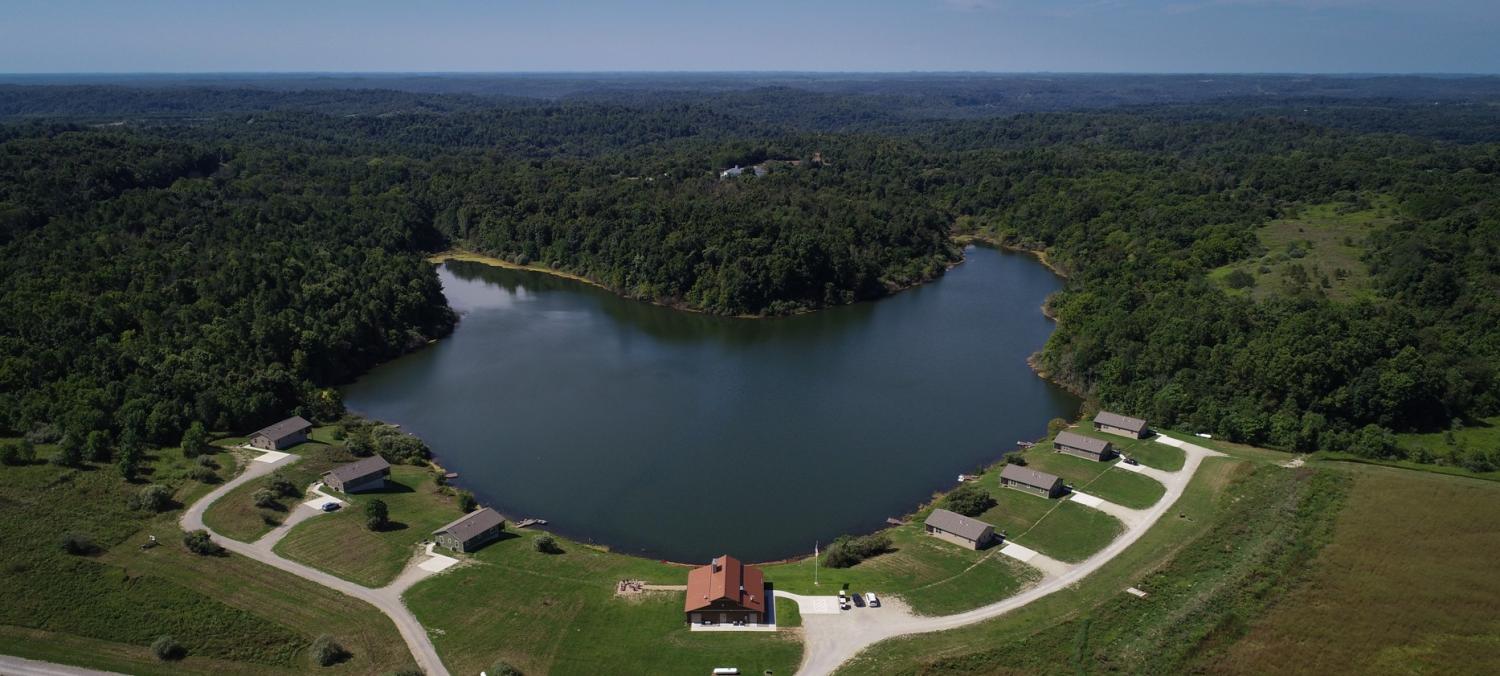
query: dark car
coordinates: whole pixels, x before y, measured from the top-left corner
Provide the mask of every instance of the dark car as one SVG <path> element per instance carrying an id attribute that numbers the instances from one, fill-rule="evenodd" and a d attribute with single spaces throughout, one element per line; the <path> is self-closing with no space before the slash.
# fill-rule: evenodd
<path id="1" fill-rule="evenodd" d="M 1127 456 L 1123 459 L 1125 463 L 1133 466 L 1140 464 L 1139 461 L 1132 457 Z"/>
<path id="2" fill-rule="evenodd" d="M 331 512 L 339 510 L 341 508 L 341 504 L 337 502 L 330 502 L 322 504 L 321 510 L 325 512 Z"/>

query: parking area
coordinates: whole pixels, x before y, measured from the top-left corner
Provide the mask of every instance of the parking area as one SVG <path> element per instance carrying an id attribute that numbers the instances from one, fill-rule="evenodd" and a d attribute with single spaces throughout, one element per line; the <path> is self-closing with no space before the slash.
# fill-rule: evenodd
<path id="1" fill-rule="evenodd" d="M 247 446 L 242 448 L 254 451 L 260 451 L 262 454 L 252 459 L 253 461 L 271 464 L 276 463 L 289 456 L 291 454 L 275 451 L 265 451 Z"/>

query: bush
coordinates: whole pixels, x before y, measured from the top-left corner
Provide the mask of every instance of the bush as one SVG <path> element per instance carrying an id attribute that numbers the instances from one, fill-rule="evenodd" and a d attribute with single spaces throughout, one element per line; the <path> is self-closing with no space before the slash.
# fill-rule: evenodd
<path id="1" fill-rule="evenodd" d="M 1005 456 L 1005 463 L 1008 464 L 1022 466 L 1026 466 L 1027 462 L 1024 456 L 1023 456 L 1018 453 L 1010 453 Z"/>
<path id="2" fill-rule="evenodd" d="M 882 532 L 860 537 L 840 536 L 826 549 L 825 566 L 832 568 L 849 568 L 862 561 L 890 550 L 891 542 L 890 537 Z"/>
<path id="3" fill-rule="evenodd" d="M 477 506 L 476 500 L 473 494 L 468 491 L 459 491 L 456 496 L 458 506 L 462 513 L 467 513 L 472 512 Z"/>
<path id="4" fill-rule="evenodd" d="M 61 438 L 61 432 L 56 426 L 46 422 L 35 427 L 25 435 L 25 440 L 35 444 L 46 444 L 55 442 Z"/>
<path id="5" fill-rule="evenodd" d="M 277 472 L 270 475 L 267 480 L 267 489 L 273 492 L 277 496 L 282 496 L 295 498 L 302 496 L 302 491 L 295 486 L 284 474 Z"/>
<path id="6" fill-rule="evenodd" d="M 350 657 L 350 653 L 330 636 L 325 634 L 317 637 L 311 645 L 310 652 L 315 662 L 320 666 L 332 666 Z"/>
<path id="7" fill-rule="evenodd" d="M 384 501 L 379 499 L 373 499 L 365 504 L 364 511 L 366 518 L 367 529 L 374 531 L 378 531 L 383 529 L 389 525 L 389 516 L 388 507 Z"/>
<path id="8" fill-rule="evenodd" d="M 164 486 L 157 484 L 152 484 L 142 488 L 130 498 L 128 506 L 133 509 L 155 512 L 162 512 L 171 508 L 173 504 L 173 495 L 171 490 Z"/>
<path id="9" fill-rule="evenodd" d="M 206 530 L 199 529 L 186 533 L 183 539 L 184 543 L 188 550 L 200 555 L 211 556 L 223 555 L 224 551 L 223 547 L 214 542 Z"/>
<path id="10" fill-rule="evenodd" d="M 0 444 L 0 463 L 13 466 L 32 464 L 35 460 L 35 448 L 32 442 L 25 440 Z"/>
<path id="11" fill-rule="evenodd" d="M 432 456 L 430 450 L 420 438 L 403 432 L 394 427 L 375 427 L 370 434 L 370 439 L 375 451 L 392 463 L 419 465 Z"/>
<path id="12" fill-rule="evenodd" d="M 220 468 L 220 464 L 210 455 L 203 455 L 198 457 L 196 462 L 199 466 L 213 470 L 216 470 Z"/>
<path id="13" fill-rule="evenodd" d="M 109 462 L 113 455 L 110 445 L 110 440 L 108 432 L 100 430 L 95 430 L 88 433 L 85 443 L 86 455 L 95 462 Z"/>
<path id="14" fill-rule="evenodd" d="M 1254 277 L 1245 271 L 1240 269 L 1235 269 L 1228 274 L 1225 278 L 1225 282 L 1230 288 L 1237 289 L 1243 289 L 1252 287 L 1256 284 Z"/>
<path id="15" fill-rule="evenodd" d="M 91 539 L 84 535 L 75 533 L 68 533 L 63 536 L 61 544 L 63 551 L 69 554 L 81 556 L 91 554 L 98 549 Z"/>
<path id="16" fill-rule="evenodd" d="M 1058 432 L 1065 430 L 1069 426 L 1069 422 L 1062 418 L 1052 418 L 1047 425 L 1047 434 L 1049 439 L 1054 438 Z"/>
<path id="17" fill-rule="evenodd" d="M 542 535 L 533 540 L 533 545 L 536 551 L 547 554 L 557 554 L 562 552 L 560 547 L 552 536 L 548 535 Z"/>
<path id="18" fill-rule="evenodd" d="M 279 509 L 282 507 L 278 501 L 278 494 L 272 490 L 267 488 L 262 488 L 252 492 L 252 499 L 255 506 L 266 509 Z"/>
<path id="19" fill-rule="evenodd" d="M 206 484 L 212 484 L 219 482 L 219 477 L 212 469 L 202 466 L 198 466 L 189 471 L 188 476 L 194 480 Z"/>
<path id="20" fill-rule="evenodd" d="M 164 635 L 157 638 L 151 645 L 151 649 L 153 653 L 159 660 L 166 661 L 172 661 L 179 660 L 186 656 L 186 650 L 173 637 Z"/>
<path id="21" fill-rule="evenodd" d="M 76 467 L 82 464 L 84 456 L 82 445 L 75 436 L 68 434 L 63 436 L 58 445 L 57 450 L 51 458 L 51 462 L 56 465 L 70 467 Z"/>
<path id="22" fill-rule="evenodd" d="M 524 676 L 522 671 L 504 660 L 497 660 L 488 672 L 488 676 Z"/>
<path id="23" fill-rule="evenodd" d="M 941 504 L 944 508 L 962 515 L 971 517 L 976 516 L 994 507 L 998 502 L 984 489 L 974 482 L 966 482 L 953 490 L 943 499 Z"/>

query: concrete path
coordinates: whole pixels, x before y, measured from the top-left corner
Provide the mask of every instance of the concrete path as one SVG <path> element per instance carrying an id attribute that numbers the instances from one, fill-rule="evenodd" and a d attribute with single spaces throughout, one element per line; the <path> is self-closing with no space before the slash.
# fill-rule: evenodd
<path id="1" fill-rule="evenodd" d="M 999 553 L 1027 564 L 1040 570 L 1044 573 L 1044 580 L 1061 576 L 1073 568 L 1072 564 L 1051 558 L 1027 547 L 1014 543 L 1007 543 L 1002 546 Z"/>
<path id="2" fill-rule="evenodd" d="M 1055 576 L 1045 576 L 1041 582 L 1012 597 L 962 613 L 938 617 L 915 616 L 898 598 L 887 598 L 881 608 L 869 608 L 832 615 L 817 614 L 802 610 L 805 640 L 803 660 L 798 673 L 813 676 L 831 673 L 846 661 L 876 642 L 897 636 L 954 629 L 1000 616 L 1081 581 L 1139 540 L 1179 499 L 1204 458 L 1224 455 L 1193 444 L 1158 436 L 1157 440 L 1183 449 L 1187 455 L 1183 468 L 1176 472 L 1151 471 L 1150 476 L 1158 476 L 1167 489 L 1162 498 L 1149 509 L 1140 510 L 1142 517 L 1103 549 L 1082 562 Z M 777 591 L 777 595 L 797 600 L 802 607 L 802 597 Z"/>
<path id="3" fill-rule="evenodd" d="M 7 676 L 123 676 L 115 672 L 107 672 L 16 657 L 0 655 L 0 674 Z"/>
<path id="4" fill-rule="evenodd" d="M 342 579 L 299 563 L 283 558 L 272 551 L 276 542 L 283 538 L 294 523 L 321 513 L 301 504 L 294 509 L 283 524 L 254 543 L 247 544 L 221 536 L 205 526 L 202 517 L 208 506 L 238 486 L 298 460 L 298 456 L 288 455 L 270 462 L 249 462 L 238 477 L 221 485 L 190 506 L 179 520 L 184 531 L 203 529 L 210 533 L 213 540 L 232 553 L 248 557 L 371 604 L 391 619 L 405 641 L 417 664 L 428 676 L 448 676 L 448 672 L 438 656 L 425 630 L 400 599 L 401 592 L 429 573 L 425 571 L 402 587 L 397 584 L 407 577 L 405 572 L 393 584 L 381 589 L 371 589 Z M 408 565 L 409 570 L 417 566 Z"/>
<path id="5" fill-rule="evenodd" d="M 1137 525 L 1147 518 L 1147 510 L 1139 510 L 1126 507 L 1089 494 L 1075 492 L 1071 493 L 1070 500 L 1086 506 L 1107 513 L 1121 521 L 1127 527 Z"/>

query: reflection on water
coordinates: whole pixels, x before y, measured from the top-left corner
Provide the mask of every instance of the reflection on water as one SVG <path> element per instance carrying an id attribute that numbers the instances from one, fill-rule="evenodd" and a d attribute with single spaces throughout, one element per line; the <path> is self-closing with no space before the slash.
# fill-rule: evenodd
<path id="1" fill-rule="evenodd" d="M 1031 259 L 978 248 L 967 262 L 936 282 L 880 301 L 787 318 L 760 320 L 714 317 L 635 302 L 572 280 L 469 262 L 449 262 L 439 269 L 446 296 L 464 318 L 451 338 L 377 369 L 347 389 L 344 397 L 353 410 L 400 424 L 424 437 L 465 486 L 509 516 L 544 516 L 562 533 L 648 556 L 695 561 L 726 551 L 755 561 L 797 554 L 840 533 L 873 530 L 888 516 L 900 515 L 963 472 L 1044 431 L 1048 418 L 1073 414 L 1076 400 L 1035 377 L 1024 361 L 1052 331 L 1039 306 L 1060 282 Z"/>

